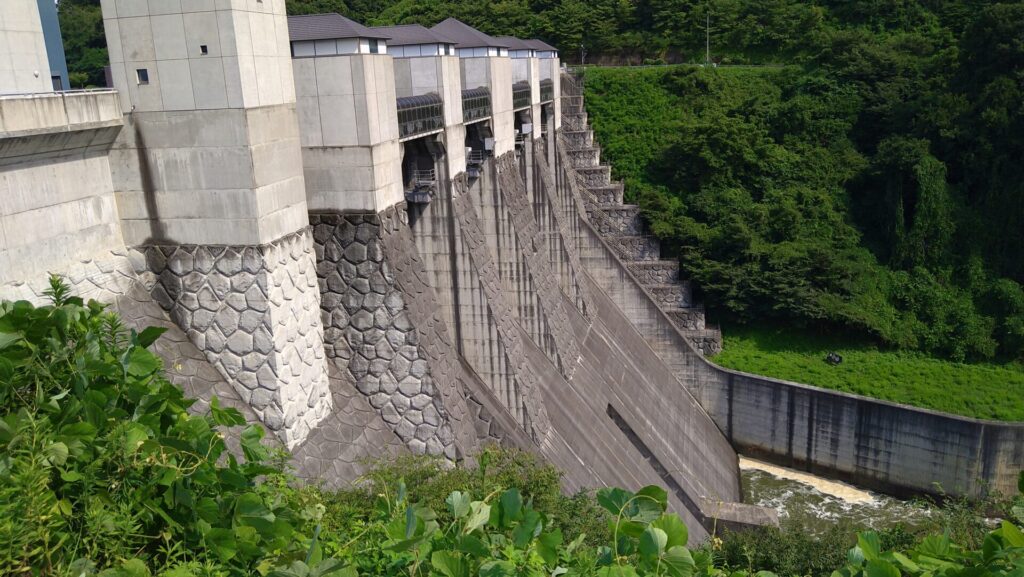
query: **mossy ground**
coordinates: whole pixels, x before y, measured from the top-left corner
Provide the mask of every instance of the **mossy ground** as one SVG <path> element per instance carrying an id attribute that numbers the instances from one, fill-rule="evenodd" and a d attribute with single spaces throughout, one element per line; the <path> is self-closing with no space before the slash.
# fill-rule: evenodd
<path id="1" fill-rule="evenodd" d="M 742 326 L 724 326 L 724 351 L 711 360 L 719 365 L 737 370 L 977 418 L 1024 422 L 1024 366 L 1020 362 L 1004 363 L 958 363 L 937 359 L 921 353 L 887 350 L 870 343 L 853 341 L 836 336 L 788 329 Z M 833 350 L 844 358 L 839 366 L 830 365 L 824 358 Z"/>

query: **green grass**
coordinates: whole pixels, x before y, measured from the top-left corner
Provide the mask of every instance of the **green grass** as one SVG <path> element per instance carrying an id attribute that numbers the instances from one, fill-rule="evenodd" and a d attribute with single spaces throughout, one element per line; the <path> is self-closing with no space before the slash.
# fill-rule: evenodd
<path id="1" fill-rule="evenodd" d="M 920 353 L 883 350 L 872 344 L 826 335 L 759 327 L 734 326 L 724 328 L 724 351 L 712 360 L 719 365 L 741 371 L 977 418 L 1014 421 L 1024 421 L 1024 366 L 1020 363 L 987 363 L 965 364 L 936 359 Z M 832 366 L 823 360 L 829 351 L 835 351 L 844 358 L 842 365 Z"/>

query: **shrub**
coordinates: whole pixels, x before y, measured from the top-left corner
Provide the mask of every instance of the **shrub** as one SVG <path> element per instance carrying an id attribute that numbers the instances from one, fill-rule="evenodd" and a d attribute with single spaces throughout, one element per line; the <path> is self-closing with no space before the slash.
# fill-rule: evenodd
<path id="1" fill-rule="evenodd" d="M 241 431 L 241 457 L 228 453 L 220 428 L 244 426 L 244 418 L 234 409 L 221 409 L 214 398 L 210 416 L 192 416 L 187 411 L 192 402 L 162 375 L 160 359 L 147 349 L 164 330 L 128 331 L 103 305 L 69 296 L 67 287 L 54 278 L 49 294 L 54 304 L 38 308 L 26 302 L 0 303 L 0 540 L 0 575 L 62 574 L 73 569 L 78 576 L 134 559 L 125 571 L 138 566 L 185 571 L 216 565 L 218 575 L 249 575 L 268 560 L 287 562 L 303 554 L 305 538 L 296 532 L 297 515 L 272 494 L 257 490 L 257 478 L 281 474 L 280 468 L 269 465 L 267 450 L 261 445 L 262 429 L 252 425 Z"/>

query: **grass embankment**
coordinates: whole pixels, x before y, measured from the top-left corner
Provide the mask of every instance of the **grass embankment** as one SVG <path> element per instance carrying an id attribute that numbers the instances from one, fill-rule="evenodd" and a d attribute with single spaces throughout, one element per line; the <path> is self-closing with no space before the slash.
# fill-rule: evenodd
<path id="1" fill-rule="evenodd" d="M 712 360 L 719 365 L 741 371 L 977 418 L 1024 422 L 1024 366 L 1020 363 L 958 363 L 936 359 L 920 353 L 879 349 L 876 345 L 827 335 L 816 335 L 787 330 L 744 326 L 723 327 L 725 342 L 724 351 Z M 833 350 L 843 357 L 841 365 L 833 366 L 825 361 L 825 356 Z"/>

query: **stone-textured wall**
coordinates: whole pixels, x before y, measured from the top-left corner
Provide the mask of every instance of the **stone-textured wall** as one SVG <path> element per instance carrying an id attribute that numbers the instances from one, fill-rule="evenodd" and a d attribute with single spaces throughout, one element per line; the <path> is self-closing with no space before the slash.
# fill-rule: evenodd
<path id="1" fill-rule="evenodd" d="M 331 409 L 323 347 L 323 332 L 319 316 L 320 302 L 311 235 L 308 229 L 263 246 L 147 246 L 134 253 L 136 269 L 153 292 L 154 299 L 170 312 L 172 318 L 260 417 L 261 421 L 291 447 L 302 442 Z"/>
<path id="2" fill-rule="evenodd" d="M 414 453 L 444 455 L 450 459 L 456 459 L 456 443 L 445 401 L 456 408 L 458 393 L 443 394 L 455 386 L 452 367 L 455 359 L 430 350 L 433 338 L 423 339 L 429 328 L 416 326 L 404 294 L 397 284 L 396 275 L 406 273 L 407 265 L 396 271 L 394 266 L 401 255 L 385 258 L 386 237 L 397 234 L 404 212 L 393 208 L 381 215 L 318 213 L 311 215 L 315 238 L 327 355 L 337 366 L 350 372 L 359 390 Z"/>

